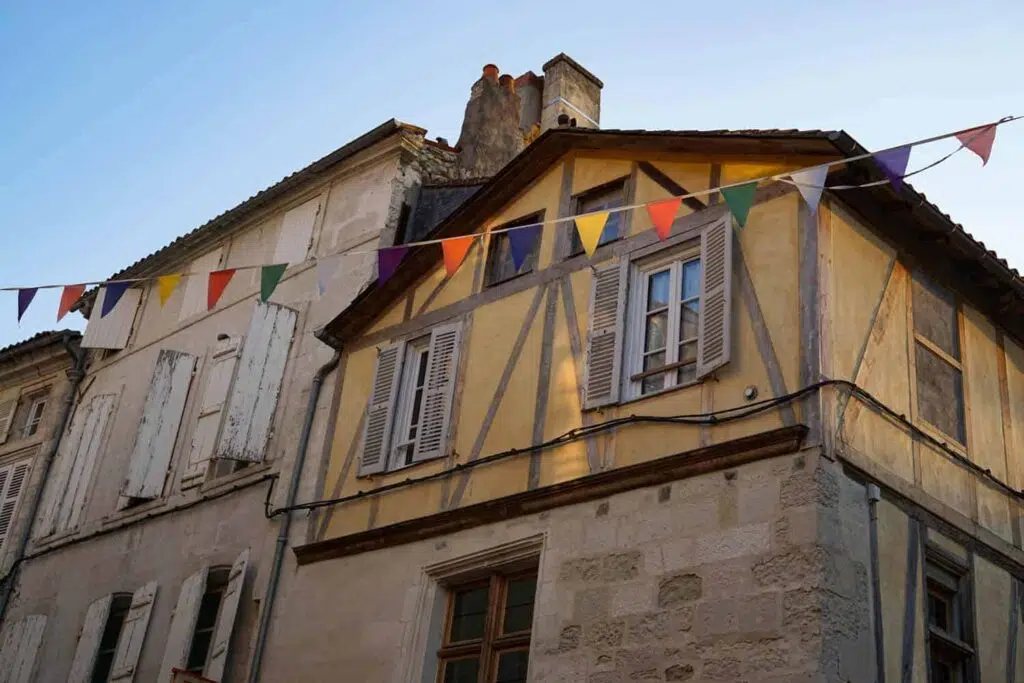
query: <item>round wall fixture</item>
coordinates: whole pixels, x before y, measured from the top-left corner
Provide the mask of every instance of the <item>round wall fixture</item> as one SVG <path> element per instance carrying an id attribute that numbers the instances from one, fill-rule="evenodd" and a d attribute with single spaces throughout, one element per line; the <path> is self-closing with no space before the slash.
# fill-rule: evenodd
<path id="1" fill-rule="evenodd" d="M 755 399 L 758 395 L 758 388 L 754 385 L 750 385 L 745 388 L 744 392 L 744 396 L 746 400 L 751 401 Z"/>

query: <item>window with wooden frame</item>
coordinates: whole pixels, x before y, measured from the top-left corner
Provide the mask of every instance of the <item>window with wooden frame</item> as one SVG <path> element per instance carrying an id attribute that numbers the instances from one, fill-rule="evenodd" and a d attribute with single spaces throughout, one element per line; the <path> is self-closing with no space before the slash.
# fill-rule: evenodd
<path id="1" fill-rule="evenodd" d="M 543 222 L 543 212 L 539 212 L 493 228 L 490 236 L 486 263 L 485 286 L 492 286 L 530 272 L 537 268 L 540 244 L 543 237 L 542 230 L 537 230 L 537 236 L 531 245 L 523 260 L 520 268 L 516 269 L 513 259 L 512 242 L 507 229 L 538 224 Z"/>
<path id="2" fill-rule="evenodd" d="M 621 178 L 591 189 L 574 197 L 574 215 L 613 210 L 622 206 L 625 202 L 625 178 Z M 599 246 L 612 242 L 622 237 L 624 211 L 611 211 L 606 222 L 597 245 Z M 572 238 L 569 256 L 575 256 L 584 252 L 583 245 L 574 224 L 570 223 L 568 227 L 571 231 Z"/>
<path id="3" fill-rule="evenodd" d="M 441 648 L 438 652 L 438 683 L 526 683 L 537 579 L 536 569 L 518 573 L 496 573 L 475 582 L 450 587 Z"/>
<path id="4" fill-rule="evenodd" d="M 937 551 L 929 550 L 926 561 L 925 574 L 927 601 L 927 634 L 929 665 L 929 678 L 931 683 L 974 683 L 974 668 L 973 628 L 967 568 Z"/>
<path id="5" fill-rule="evenodd" d="M 208 663 L 215 629 L 221 605 L 231 572 L 231 566 L 210 568 L 207 575 L 205 589 L 197 613 L 185 669 L 190 672 L 202 674 Z"/>
<path id="6" fill-rule="evenodd" d="M 131 606 L 133 595 L 129 593 L 118 593 L 111 596 L 109 611 L 103 629 L 96 653 L 90 677 L 90 683 L 107 683 L 110 677 L 121 633 Z"/>
<path id="7" fill-rule="evenodd" d="M 962 445 L 966 445 L 965 414 L 959 324 L 959 307 L 953 294 L 918 274 L 913 279 L 913 317 L 917 404 L 917 417 Z"/>

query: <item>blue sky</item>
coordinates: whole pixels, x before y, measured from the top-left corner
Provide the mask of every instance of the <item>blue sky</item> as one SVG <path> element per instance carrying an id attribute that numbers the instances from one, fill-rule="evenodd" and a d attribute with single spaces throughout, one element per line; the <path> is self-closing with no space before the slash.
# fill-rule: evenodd
<path id="1" fill-rule="evenodd" d="M 680 2 L 617 3 L 594 0 L 582 11 L 569 2 L 361 2 L 332 0 L 169 2 L 165 0 L 22 3 L 0 0 L 0 287 L 102 279 L 392 116 L 428 128 L 431 135 L 456 140 L 470 86 L 488 61 L 517 76 L 564 50 L 604 80 L 602 126 L 628 128 L 842 128 L 872 150 L 1024 112 L 1023 2 L 961 2 L 856 2 L 856 10 L 835 7 L 846 3 L 737 1 L 692 9 Z M 1012 264 L 1024 269 L 1024 247 L 1017 195 L 1024 168 L 1023 121 L 1001 127 L 987 168 L 967 152 L 916 178 L 913 185 Z M 41 291 L 19 328 L 14 293 L 0 292 L 0 347 L 54 326 L 59 290 Z M 914 152 L 912 169 L 952 148 L 944 143 Z M 83 320 L 72 314 L 64 322 L 81 328 Z"/>

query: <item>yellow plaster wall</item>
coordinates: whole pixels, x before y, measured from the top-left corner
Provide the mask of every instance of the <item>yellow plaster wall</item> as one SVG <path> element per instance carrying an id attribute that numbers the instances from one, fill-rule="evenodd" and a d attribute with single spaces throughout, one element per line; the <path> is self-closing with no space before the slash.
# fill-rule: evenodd
<path id="1" fill-rule="evenodd" d="M 577 195 L 587 190 L 615 180 L 629 176 L 632 170 L 632 161 L 628 159 L 616 159 L 581 157 L 577 157 L 574 164 L 573 175 L 572 194 Z"/>

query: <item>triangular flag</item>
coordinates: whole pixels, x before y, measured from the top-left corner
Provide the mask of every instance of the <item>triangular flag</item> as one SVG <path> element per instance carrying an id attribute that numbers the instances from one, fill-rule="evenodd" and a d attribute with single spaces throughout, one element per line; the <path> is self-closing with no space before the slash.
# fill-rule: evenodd
<path id="1" fill-rule="evenodd" d="M 474 235 L 446 239 L 441 241 L 444 262 L 447 273 L 449 277 L 453 276 L 457 271 L 461 265 L 474 241 L 475 237 Z"/>
<path id="2" fill-rule="evenodd" d="M 539 238 L 542 228 L 542 224 L 536 224 L 510 230 L 507 233 L 509 241 L 510 253 L 515 270 L 518 272 L 533 249 L 535 244 Z"/>
<path id="3" fill-rule="evenodd" d="M 34 298 L 39 288 L 24 288 L 18 290 L 18 315 L 17 317 L 19 324 L 22 317 Z"/>
<path id="4" fill-rule="evenodd" d="M 819 166 L 790 174 L 791 179 L 797 184 L 797 188 L 808 206 L 812 214 L 816 212 L 824 188 L 824 184 L 828 173 L 828 166 Z"/>
<path id="5" fill-rule="evenodd" d="M 580 237 L 581 242 L 587 255 L 592 256 L 596 249 L 600 241 L 601 235 L 609 216 L 609 212 L 603 212 L 579 216 L 575 218 L 576 227 Z"/>
<path id="6" fill-rule="evenodd" d="M 884 151 L 874 154 L 874 158 L 878 162 L 893 188 L 897 190 L 901 188 L 903 183 L 902 179 L 905 174 L 911 149 L 910 145 Z"/>
<path id="7" fill-rule="evenodd" d="M 58 310 L 57 323 L 70 311 L 71 307 L 75 304 L 85 291 L 85 284 L 68 285 L 63 288 Z"/>
<path id="8" fill-rule="evenodd" d="M 330 283 L 334 276 L 340 264 L 341 254 L 335 254 L 329 256 L 317 259 L 316 264 L 316 276 L 319 296 L 323 296 L 326 292 Z"/>
<path id="9" fill-rule="evenodd" d="M 983 166 L 987 164 L 995 138 L 997 126 L 991 125 L 986 127 L 976 128 L 956 134 L 956 138 L 967 148 L 979 156 L 983 162 Z"/>
<path id="10" fill-rule="evenodd" d="M 163 307 L 174 291 L 182 278 L 181 274 L 174 274 L 157 277 L 157 289 L 161 307 Z"/>
<path id="11" fill-rule="evenodd" d="M 681 196 L 669 199 L 652 202 L 645 205 L 655 230 L 660 240 L 667 239 L 671 231 L 672 224 L 676 213 L 682 202 Z"/>
<path id="12" fill-rule="evenodd" d="M 392 247 L 378 250 L 378 284 L 382 284 L 388 280 L 395 272 L 399 264 L 409 249 L 406 245 Z"/>
<path id="13" fill-rule="evenodd" d="M 208 284 L 208 295 L 207 300 L 208 310 L 212 310 L 216 305 L 223 292 L 235 273 L 235 268 L 215 271 L 209 273 Z"/>
<path id="14" fill-rule="evenodd" d="M 740 227 L 744 227 L 751 207 L 753 203 L 757 187 L 757 180 L 741 185 L 721 189 L 720 191 L 723 198 Z"/>
<path id="15" fill-rule="evenodd" d="M 276 288 L 284 273 L 287 267 L 287 263 L 269 265 L 261 267 L 260 284 L 260 300 L 264 303 L 268 300 Z"/>
<path id="16" fill-rule="evenodd" d="M 109 314 L 115 307 L 131 284 L 130 282 L 110 282 L 104 288 L 104 297 L 101 309 L 101 313 L 100 317 L 102 318 Z"/>

